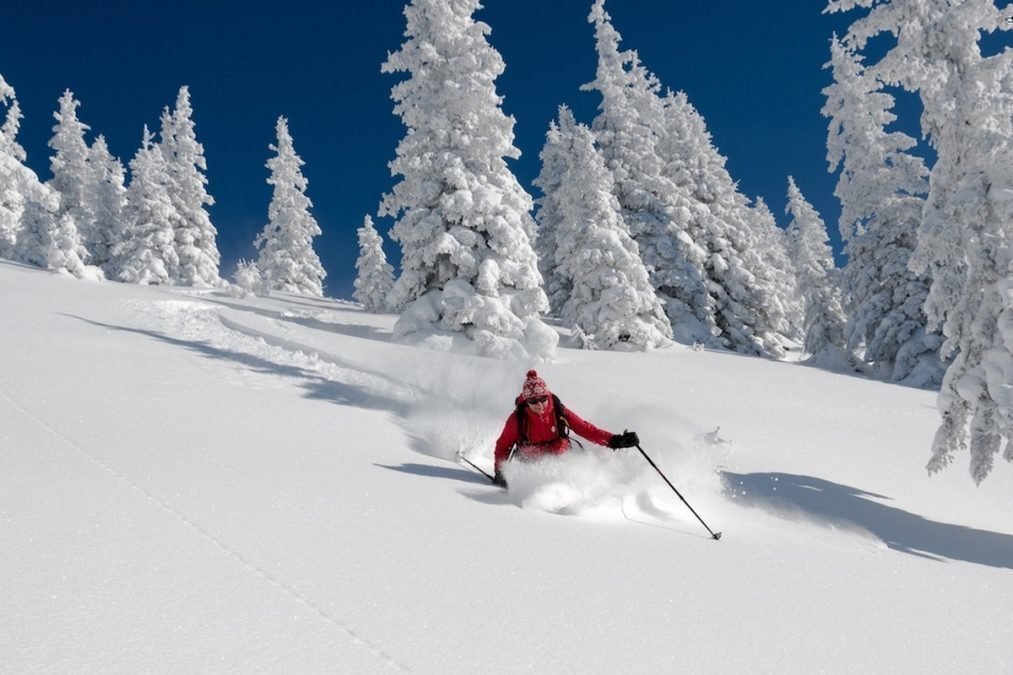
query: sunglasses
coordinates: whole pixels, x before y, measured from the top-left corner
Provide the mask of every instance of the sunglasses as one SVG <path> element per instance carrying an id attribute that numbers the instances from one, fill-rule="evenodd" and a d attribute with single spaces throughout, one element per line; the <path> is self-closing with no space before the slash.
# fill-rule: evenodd
<path id="1" fill-rule="evenodd" d="M 530 405 L 537 405 L 545 403 L 549 397 L 543 396 L 539 397 L 529 398 L 526 402 Z"/>

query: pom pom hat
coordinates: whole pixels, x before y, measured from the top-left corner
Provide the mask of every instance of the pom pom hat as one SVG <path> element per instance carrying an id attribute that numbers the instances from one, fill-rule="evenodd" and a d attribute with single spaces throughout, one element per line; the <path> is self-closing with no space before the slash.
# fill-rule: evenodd
<path id="1" fill-rule="evenodd" d="M 551 393 L 544 380 L 540 378 L 535 370 L 529 370 L 522 389 L 521 398 L 525 401 L 535 398 L 544 397 L 549 397 Z"/>

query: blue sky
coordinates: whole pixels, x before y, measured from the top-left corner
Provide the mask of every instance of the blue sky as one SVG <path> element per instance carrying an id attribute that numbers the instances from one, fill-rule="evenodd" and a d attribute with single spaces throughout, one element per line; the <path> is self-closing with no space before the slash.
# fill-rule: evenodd
<path id="1" fill-rule="evenodd" d="M 4 38 L 0 42 L 0 72 L 16 90 L 25 115 L 19 139 L 29 153 L 28 163 L 44 179 L 50 178 L 48 142 L 59 95 L 69 87 L 81 102 L 79 118 L 107 138 L 111 151 L 127 163 L 138 147 L 144 123 L 157 130 L 161 108 L 173 104 L 180 85 L 190 86 L 198 137 L 205 147 L 210 191 L 217 203 L 209 209 L 218 231 L 223 275 L 230 275 L 237 259 L 255 257 L 252 241 L 265 223 L 270 194 L 265 167 L 277 117 L 285 114 L 310 185 L 308 193 L 324 233 L 315 246 L 328 272 L 327 293 L 349 298 L 357 253 L 356 231 L 366 213 L 375 215 L 380 198 L 394 183 L 387 166 L 404 131 L 391 109 L 390 89 L 398 79 L 380 73 L 380 63 L 401 44 L 405 25 L 401 0 L 325 3 L 290 0 L 285 3 L 180 0 L 172 3 L 125 2 L 84 3 L 61 0 L 49 3 L 17 2 L 6 8 Z M 609 0 L 606 5 L 626 48 L 634 48 L 666 87 L 685 91 L 706 120 L 715 142 L 747 197 L 763 196 L 783 227 L 787 175 L 791 174 L 827 222 L 835 241 L 839 208 L 825 160 L 827 120 L 821 116 L 830 36 L 844 31 L 853 17 L 822 15 L 822 1 L 764 3 L 720 0 Z M 491 43 L 502 53 L 508 70 L 497 82 L 507 113 L 516 117 L 516 144 L 524 156 L 510 165 L 532 195 L 546 128 L 562 102 L 572 107 L 580 121 L 592 121 L 600 98 L 578 88 L 595 77 L 593 29 L 586 19 L 592 0 L 488 0 L 476 16 L 492 26 Z M 396 263 L 397 246 L 388 242 L 387 255 Z M 392 223 L 382 218 L 376 224 L 384 234 Z"/>

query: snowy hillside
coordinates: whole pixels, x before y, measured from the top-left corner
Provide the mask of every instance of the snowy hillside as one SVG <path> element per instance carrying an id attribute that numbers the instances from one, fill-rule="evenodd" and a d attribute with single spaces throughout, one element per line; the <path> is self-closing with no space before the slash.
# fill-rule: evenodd
<path id="1" fill-rule="evenodd" d="M 484 468 L 529 365 L 421 350 L 389 343 L 394 316 L 371 314 L 344 302 L 288 296 L 236 299 L 217 293 L 87 282 L 0 261 L 0 672 L 266 671 L 347 673 L 888 672 L 1013 673 L 1013 469 L 1004 463 L 977 489 L 962 464 L 929 479 L 924 470 L 938 420 L 934 394 L 790 364 L 678 346 L 645 354 L 579 351 L 563 337 L 558 362 L 536 366 L 555 392 L 580 415 L 610 431 L 637 430 L 644 447 L 721 540 L 715 541 L 636 451 L 577 450 L 555 464 L 509 467 L 509 493 L 452 460 L 460 450 Z"/>

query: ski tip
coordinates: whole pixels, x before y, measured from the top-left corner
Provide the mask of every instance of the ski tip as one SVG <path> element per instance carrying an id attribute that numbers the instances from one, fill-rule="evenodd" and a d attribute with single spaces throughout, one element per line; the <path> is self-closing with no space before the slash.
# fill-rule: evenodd
<path id="1" fill-rule="evenodd" d="M 720 540 L 722 535 L 722 533 L 721 532 L 717 532 L 713 534 L 713 539 L 716 540 Z"/>

